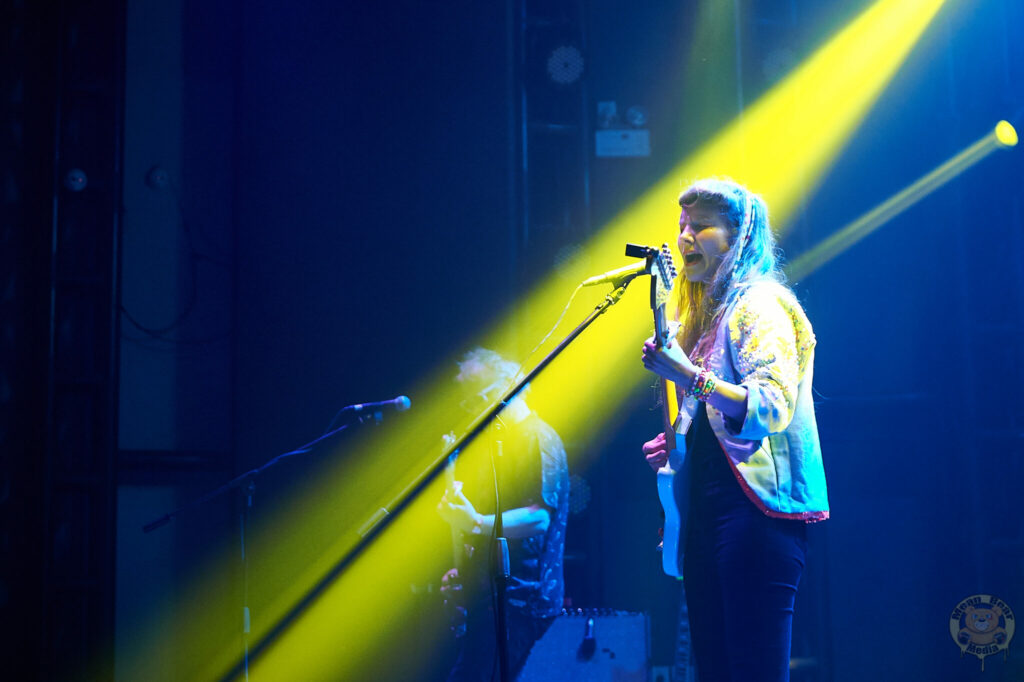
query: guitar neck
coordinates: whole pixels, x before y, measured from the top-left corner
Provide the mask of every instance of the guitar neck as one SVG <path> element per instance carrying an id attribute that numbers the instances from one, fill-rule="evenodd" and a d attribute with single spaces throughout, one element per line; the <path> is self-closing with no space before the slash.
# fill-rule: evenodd
<path id="1" fill-rule="evenodd" d="M 671 253 L 667 244 L 663 244 L 661 250 L 651 256 L 651 304 L 654 320 L 654 337 L 657 346 L 664 347 L 672 341 L 672 335 L 666 314 L 672 283 L 677 274 L 672 261 Z M 662 378 L 659 383 L 666 443 L 669 450 L 676 450 L 676 443 L 674 426 L 678 408 L 678 403 L 674 383 Z"/>
<path id="2" fill-rule="evenodd" d="M 676 450 L 676 433 L 674 429 L 675 417 L 678 412 L 678 402 L 674 383 L 666 379 L 661 379 L 659 388 L 662 408 L 663 424 L 665 436 L 666 447 L 669 451 Z"/>

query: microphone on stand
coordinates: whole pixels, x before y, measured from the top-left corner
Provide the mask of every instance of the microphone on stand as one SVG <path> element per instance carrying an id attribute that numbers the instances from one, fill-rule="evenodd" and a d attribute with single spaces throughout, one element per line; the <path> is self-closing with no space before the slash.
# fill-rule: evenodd
<path id="1" fill-rule="evenodd" d="M 409 398 L 403 395 L 389 400 L 351 405 L 344 407 L 339 414 L 364 413 L 374 413 L 381 412 L 385 410 L 393 410 L 399 412 L 408 410 L 411 406 L 411 402 Z"/>
<path id="2" fill-rule="evenodd" d="M 640 274 L 649 274 L 647 259 L 633 264 L 621 267 L 587 279 L 582 282 L 582 286 L 591 286 L 611 282 L 616 289 Z"/>
<path id="3" fill-rule="evenodd" d="M 384 410 L 393 410 L 397 412 L 409 410 L 411 406 L 411 402 L 409 398 L 403 395 L 390 400 L 350 405 L 342 408 L 337 412 L 324 432 L 324 436 L 332 432 L 336 424 L 342 419 L 351 420 L 358 419 L 361 423 L 369 415 L 373 416 L 377 423 L 381 422 Z M 347 424 L 338 430 L 346 429 Z"/>

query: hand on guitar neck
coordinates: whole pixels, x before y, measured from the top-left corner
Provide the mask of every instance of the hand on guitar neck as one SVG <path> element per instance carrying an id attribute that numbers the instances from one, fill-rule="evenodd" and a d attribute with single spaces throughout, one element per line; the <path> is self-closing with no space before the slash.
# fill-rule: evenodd
<path id="1" fill-rule="evenodd" d="M 666 380 L 673 382 L 682 387 L 689 387 L 700 370 L 672 338 L 667 343 L 658 347 L 654 336 L 645 342 L 642 353 L 642 358 L 645 368 Z M 714 391 L 707 397 L 707 403 L 732 419 L 742 421 L 746 415 L 747 391 L 746 387 L 727 382 L 720 378 L 716 378 Z M 653 443 L 657 438 L 648 442 Z"/>
<path id="2" fill-rule="evenodd" d="M 647 369 L 667 380 L 674 382 L 683 386 L 688 386 L 700 370 L 680 348 L 678 344 L 671 337 L 665 345 L 657 345 L 655 337 L 651 337 L 645 341 L 642 353 L 642 362 Z"/>

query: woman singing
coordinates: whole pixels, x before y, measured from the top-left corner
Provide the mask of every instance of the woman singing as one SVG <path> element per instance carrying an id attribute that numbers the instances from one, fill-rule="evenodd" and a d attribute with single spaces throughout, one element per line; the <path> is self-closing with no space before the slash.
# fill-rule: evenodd
<path id="1" fill-rule="evenodd" d="M 784 285 L 764 200 L 729 180 L 700 180 L 681 194 L 678 246 L 683 258 L 683 277 L 679 283 L 675 341 L 660 349 L 649 339 L 642 350 L 645 368 L 676 383 L 683 423 L 689 423 L 685 438 L 690 483 L 683 573 L 698 680 L 744 682 L 788 680 L 793 606 L 806 555 L 806 524 L 828 518 L 827 494 L 811 391 L 815 338 L 810 324 L 792 291 Z M 648 463 L 656 470 L 669 460 L 663 433 L 643 446 Z"/>

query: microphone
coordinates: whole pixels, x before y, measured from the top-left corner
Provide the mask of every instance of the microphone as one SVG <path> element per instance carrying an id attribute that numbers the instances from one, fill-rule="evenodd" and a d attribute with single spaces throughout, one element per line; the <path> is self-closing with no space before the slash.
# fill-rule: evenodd
<path id="1" fill-rule="evenodd" d="M 582 286 L 591 286 L 611 282 L 616 288 L 635 277 L 639 275 L 648 273 L 648 262 L 646 260 L 622 267 L 587 279 L 582 282 Z"/>
<path id="2" fill-rule="evenodd" d="M 389 400 L 352 405 L 344 407 L 340 412 L 344 414 L 355 413 L 371 413 L 380 412 L 386 409 L 394 410 L 399 412 L 408 410 L 411 406 L 411 400 L 406 396 L 403 395 Z"/>

